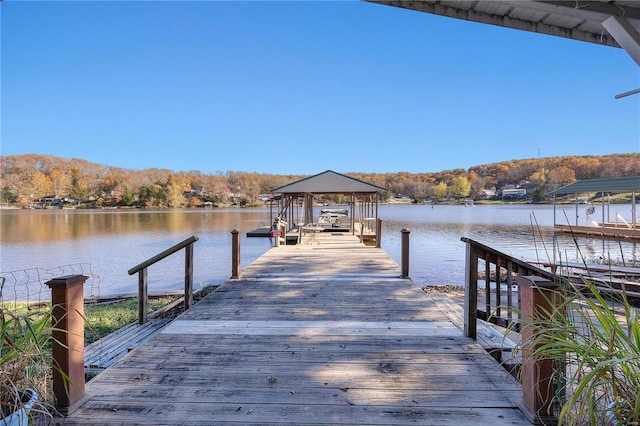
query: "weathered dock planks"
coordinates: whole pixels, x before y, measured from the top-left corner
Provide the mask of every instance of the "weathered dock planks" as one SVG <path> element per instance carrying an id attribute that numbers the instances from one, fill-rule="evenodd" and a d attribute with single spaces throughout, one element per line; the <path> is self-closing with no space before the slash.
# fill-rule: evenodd
<path id="1" fill-rule="evenodd" d="M 318 244 L 274 248 L 243 270 L 241 279 L 227 282 L 87 385 L 87 403 L 60 424 L 87 424 L 337 424 L 402 425 L 529 424 L 517 407 L 522 388 L 475 342 L 465 337 L 431 298 L 409 280 L 400 278 L 400 269 L 383 250 L 361 245 L 354 236 L 320 234 Z"/>
<path id="2" fill-rule="evenodd" d="M 85 373 L 93 374 L 97 374 L 110 366 L 125 355 L 134 348 L 138 346 L 167 324 L 170 320 L 160 319 L 155 319 L 144 324 L 132 323 L 125 326 L 113 333 L 85 347 Z"/>

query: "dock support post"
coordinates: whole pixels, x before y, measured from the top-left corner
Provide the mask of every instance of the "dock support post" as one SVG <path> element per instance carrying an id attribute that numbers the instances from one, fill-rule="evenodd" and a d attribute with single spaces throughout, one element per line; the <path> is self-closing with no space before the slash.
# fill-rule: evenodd
<path id="1" fill-rule="evenodd" d="M 465 279 L 464 319 L 464 335 L 475 340 L 477 336 L 477 291 L 478 263 L 478 248 L 469 242 L 466 242 Z"/>
<path id="2" fill-rule="evenodd" d="M 555 394 L 554 372 L 555 364 L 554 360 L 549 358 L 539 359 L 534 359 L 532 355 L 536 348 L 534 342 L 537 336 L 535 328 L 528 324 L 539 324 L 541 320 L 549 319 L 549 316 L 557 305 L 560 295 L 557 284 L 551 282 L 544 278 L 533 276 L 525 277 L 519 275 L 517 279 L 521 295 L 522 303 L 523 327 L 521 331 L 522 345 L 522 410 L 532 423 L 545 425 L 550 424 L 557 424 L 557 418 L 554 413 L 553 401 Z"/>
<path id="3" fill-rule="evenodd" d="M 231 279 L 238 279 L 240 275 L 240 234 L 238 229 L 231 230 L 232 238 L 232 272 Z"/>
<path id="4" fill-rule="evenodd" d="M 401 247 L 402 269 L 402 278 L 409 278 L 409 237 L 410 231 L 407 229 L 401 229 L 402 236 Z"/>
<path id="5" fill-rule="evenodd" d="M 381 248 L 382 223 L 382 219 L 380 218 L 379 217 L 376 223 L 376 248 Z"/>
<path id="6" fill-rule="evenodd" d="M 53 366 L 53 389 L 56 400 L 56 406 L 63 415 L 67 415 L 79 407 L 85 394 L 84 357 L 84 306 L 83 285 L 88 277 L 83 275 L 70 275 L 52 279 L 45 284 L 51 288 L 52 294 L 52 337 L 51 335 Z"/>
<path id="7" fill-rule="evenodd" d="M 184 294 L 184 307 L 185 311 L 191 308 L 193 301 L 193 253 L 193 244 L 190 244 L 185 247 L 185 271 Z"/>

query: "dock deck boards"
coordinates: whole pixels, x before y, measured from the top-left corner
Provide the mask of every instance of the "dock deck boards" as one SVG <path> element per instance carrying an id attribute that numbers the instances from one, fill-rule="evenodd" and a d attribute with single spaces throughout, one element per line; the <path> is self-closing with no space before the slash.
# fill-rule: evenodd
<path id="1" fill-rule="evenodd" d="M 439 425 L 448 424 L 530 424 L 517 407 L 522 387 L 475 342 L 463 336 L 435 302 L 410 280 L 400 278 L 400 268 L 383 250 L 361 245 L 353 235 L 321 235 L 318 244 L 275 247 L 244 269 L 240 280 L 230 280 L 87 384 L 87 402 L 63 422 L 67 424 L 244 424 Z"/>

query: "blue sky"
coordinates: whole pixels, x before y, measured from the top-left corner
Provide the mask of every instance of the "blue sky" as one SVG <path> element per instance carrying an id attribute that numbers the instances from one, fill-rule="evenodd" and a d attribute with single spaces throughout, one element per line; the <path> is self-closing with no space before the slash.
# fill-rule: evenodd
<path id="1" fill-rule="evenodd" d="M 595 155 L 640 152 L 640 94 L 615 101 L 616 94 L 640 87 L 640 69 L 623 50 L 357 1 L 216 2 L 22 2 L 8 0 L 1 3 L 1 155 L 46 154 L 132 169 L 165 168 L 177 171 L 199 170 L 206 174 L 229 171 L 310 175 L 329 169 L 339 172 L 433 172 L 516 159 L 572 155 Z"/>

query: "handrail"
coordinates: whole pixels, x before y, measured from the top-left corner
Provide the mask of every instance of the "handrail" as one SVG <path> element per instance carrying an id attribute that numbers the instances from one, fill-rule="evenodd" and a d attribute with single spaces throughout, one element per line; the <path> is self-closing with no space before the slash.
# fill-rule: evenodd
<path id="1" fill-rule="evenodd" d="M 136 266 L 135 266 L 128 270 L 128 274 L 131 275 L 161 260 L 176 252 L 190 244 L 192 244 L 198 241 L 198 237 L 194 236 L 189 237 L 189 238 L 154 256 Z"/>
<path id="2" fill-rule="evenodd" d="M 192 236 L 137 265 L 128 270 L 128 274 L 131 275 L 138 273 L 138 306 L 139 310 L 138 315 L 138 321 L 140 325 L 146 323 L 146 318 L 148 307 L 148 289 L 147 268 L 152 265 L 178 251 L 185 248 L 185 282 L 184 305 L 185 311 L 191 307 L 193 299 L 193 245 L 199 238 L 195 236 Z"/>
<path id="3" fill-rule="evenodd" d="M 461 241 L 466 242 L 465 277 L 465 303 L 464 332 L 466 336 L 475 339 L 477 334 L 477 319 L 481 319 L 503 327 L 510 327 L 515 331 L 519 331 L 519 323 L 513 320 L 514 307 L 518 310 L 521 308 L 519 286 L 514 276 L 541 276 L 552 282 L 557 280 L 553 273 L 539 268 L 466 237 L 462 237 Z M 485 301 L 484 309 L 479 309 L 477 305 L 478 297 L 478 272 L 479 260 L 484 261 Z M 501 298 L 501 271 L 504 267 L 506 271 L 507 300 L 505 305 Z M 512 299 L 512 290 L 514 286 L 518 287 L 517 300 Z M 494 303 L 492 304 L 491 282 L 495 282 L 495 291 L 493 295 Z M 506 317 L 502 311 L 506 309 Z M 492 306 L 496 307 L 492 312 Z M 494 274 L 492 279 L 492 269 Z"/>

